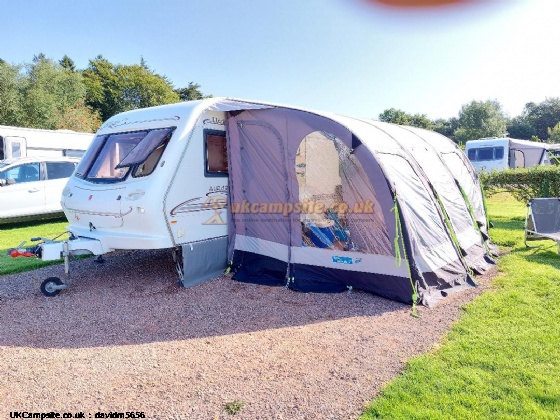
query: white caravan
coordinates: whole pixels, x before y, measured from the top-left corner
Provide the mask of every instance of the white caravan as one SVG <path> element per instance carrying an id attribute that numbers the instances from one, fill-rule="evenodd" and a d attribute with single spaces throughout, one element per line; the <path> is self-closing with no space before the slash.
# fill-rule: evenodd
<path id="1" fill-rule="evenodd" d="M 520 168 L 529 167 L 537 165 L 547 165 L 551 164 L 548 151 L 551 145 L 532 141 L 507 138 L 501 138 L 493 137 L 476 140 L 466 141 L 465 152 L 477 172 L 501 170 L 512 168 Z"/>
<path id="2" fill-rule="evenodd" d="M 32 156 L 59 156 L 80 157 L 85 153 L 95 134 L 78 132 L 68 130 L 50 130 L 4 126 L 0 125 L 0 161 L 5 159 Z"/>
<path id="3" fill-rule="evenodd" d="M 226 267 L 227 241 L 226 209 L 228 185 L 225 113 L 228 109 L 227 103 L 211 100 L 187 102 L 131 111 L 116 115 L 102 125 L 62 194 L 62 206 L 69 223 L 70 241 L 42 244 L 40 257 L 44 260 L 55 260 L 64 256 L 68 272 L 68 255 L 91 254 L 98 256 L 117 250 L 173 248 L 179 278 L 190 285 L 198 283 L 223 271 Z M 41 290 L 45 295 L 54 295 L 68 286 L 55 278 L 45 280 Z M 245 109 L 266 107 L 262 105 L 236 102 L 235 106 Z"/>

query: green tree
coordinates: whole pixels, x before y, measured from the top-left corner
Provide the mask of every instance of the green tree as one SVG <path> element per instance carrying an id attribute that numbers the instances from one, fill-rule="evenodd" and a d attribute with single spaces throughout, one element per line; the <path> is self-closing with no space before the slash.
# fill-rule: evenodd
<path id="1" fill-rule="evenodd" d="M 469 140 L 487 137 L 498 137 L 503 136 L 506 132 L 506 125 L 507 119 L 502 110 L 500 103 L 495 100 L 489 100 L 485 101 L 473 101 L 468 104 L 463 105 L 459 113 L 458 126 L 454 133 L 457 140 L 461 144 Z"/>
<path id="2" fill-rule="evenodd" d="M 75 64 L 73 60 L 71 59 L 66 55 L 64 55 L 62 59 L 59 62 L 59 63 L 62 67 L 63 68 L 72 72 L 75 72 L 76 70 Z"/>
<path id="3" fill-rule="evenodd" d="M 559 122 L 552 128 L 548 128 L 548 142 L 551 143 L 560 143 L 560 122 Z"/>
<path id="4" fill-rule="evenodd" d="M 61 65 L 47 58 L 42 53 L 34 58 L 32 63 L 25 65 L 26 74 L 25 81 L 22 87 L 22 104 L 24 111 L 24 126 L 30 127 L 51 129 L 68 128 L 64 121 L 64 116 L 68 109 L 84 106 L 86 90 L 81 74 L 63 69 Z"/>
<path id="5" fill-rule="evenodd" d="M 31 63 L 20 66 L 11 66 L 5 63 L 0 65 L 0 124 L 28 127 L 52 129 L 68 129 L 93 132 L 100 126 L 100 120 L 98 115 L 85 105 L 85 95 L 86 91 L 81 74 L 65 69 L 58 63 L 46 58 L 44 54 L 38 54 Z"/>
<path id="6" fill-rule="evenodd" d="M 23 110 L 21 104 L 21 92 L 22 78 L 20 74 L 21 66 L 10 65 L 4 61 L 0 63 L 0 124 L 17 126 L 23 124 Z"/>
<path id="7" fill-rule="evenodd" d="M 55 111 L 55 129 L 65 129 L 84 132 L 95 132 L 101 126 L 101 120 L 97 111 L 93 111 L 90 107 L 86 106 L 84 101 L 80 103 L 77 103 L 73 106 L 63 109 Z"/>
<path id="8" fill-rule="evenodd" d="M 454 133 L 458 126 L 458 118 L 452 117 L 448 119 L 438 119 L 434 121 L 434 125 L 433 130 L 451 139 L 456 142 Z"/>
<path id="9" fill-rule="evenodd" d="M 536 133 L 535 128 L 521 116 L 513 118 L 507 125 L 507 130 L 509 137 L 513 138 L 522 139 L 531 139 Z"/>
<path id="10" fill-rule="evenodd" d="M 412 126 L 427 129 L 432 131 L 435 125 L 433 121 L 428 118 L 425 114 L 415 114 L 413 115 L 408 117 L 409 123 L 408 125 Z"/>
<path id="11" fill-rule="evenodd" d="M 84 78 L 84 82 L 86 86 L 86 103 L 94 109 L 98 111 L 102 120 L 106 120 L 113 115 L 119 112 L 117 103 L 117 99 L 119 95 L 117 77 L 114 69 L 114 65 L 100 55 L 98 55 L 94 60 L 90 60 L 88 68 L 82 72 Z"/>
<path id="12" fill-rule="evenodd" d="M 395 124 L 411 126 L 432 130 L 434 127 L 434 122 L 428 118 L 425 114 L 420 114 L 418 113 L 413 115 L 399 109 L 392 108 L 384 110 L 381 114 L 380 112 L 378 119 L 381 121 Z"/>
<path id="13" fill-rule="evenodd" d="M 406 112 L 399 109 L 392 108 L 384 110 L 381 114 L 380 112 L 378 119 L 381 121 L 395 124 L 404 125 L 410 125 L 409 118 L 410 117 Z"/>
<path id="14" fill-rule="evenodd" d="M 203 99 L 212 96 L 204 96 L 200 90 L 200 85 L 193 82 L 189 82 L 188 87 L 175 89 L 175 92 L 178 94 L 181 101 L 186 101 Z"/>
<path id="15" fill-rule="evenodd" d="M 114 65 L 100 55 L 93 60 L 90 60 L 88 68 L 83 71 L 84 79 L 87 89 L 87 98 L 86 103 L 94 109 L 99 110 L 101 117 L 103 121 L 118 113 L 129 110 L 177 102 L 180 100 L 179 95 L 173 90 L 173 86 L 166 77 L 158 75 L 149 68 L 142 58 L 140 65 Z"/>
<path id="16" fill-rule="evenodd" d="M 522 119 L 534 129 L 536 135 L 540 138 L 545 140 L 548 139 L 548 129 L 554 127 L 560 120 L 560 98 L 556 98 L 546 98 L 543 102 L 539 103 L 530 102 L 525 105 L 522 115 Z"/>

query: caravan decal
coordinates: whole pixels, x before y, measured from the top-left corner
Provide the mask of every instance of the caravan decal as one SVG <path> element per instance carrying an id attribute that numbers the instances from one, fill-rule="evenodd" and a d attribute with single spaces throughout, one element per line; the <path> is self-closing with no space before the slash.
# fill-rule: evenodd
<path id="1" fill-rule="evenodd" d="M 227 191 L 222 190 L 220 191 L 212 190 L 205 195 L 207 196 L 192 198 L 183 202 L 175 207 L 170 211 L 170 215 L 174 216 L 180 213 L 187 213 L 211 210 L 218 211 L 227 208 Z"/>
<path id="2" fill-rule="evenodd" d="M 99 130 L 107 128 L 115 128 L 123 126 L 137 124 L 142 123 L 146 123 L 164 121 L 176 121 L 180 120 L 180 116 L 175 116 L 171 117 L 163 118 L 144 120 L 140 120 L 130 121 L 126 118 L 116 121 L 110 121 L 102 125 Z"/>
<path id="3" fill-rule="evenodd" d="M 210 124 L 219 125 L 225 125 L 225 119 L 221 119 L 216 117 L 211 117 L 213 118 L 207 118 L 203 120 L 203 124 L 206 125 Z"/>

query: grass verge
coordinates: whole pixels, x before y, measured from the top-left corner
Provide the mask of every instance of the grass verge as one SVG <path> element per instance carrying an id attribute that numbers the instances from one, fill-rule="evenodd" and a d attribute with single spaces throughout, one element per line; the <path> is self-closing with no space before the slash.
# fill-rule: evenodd
<path id="1" fill-rule="evenodd" d="M 7 250 L 18 246 L 22 241 L 28 241 L 27 246 L 31 246 L 30 239 L 34 237 L 38 237 L 53 238 L 61 234 L 64 234 L 60 239 L 67 238 L 65 234 L 68 223 L 65 218 L 44 222 L 33 222 L 5 225 L 0 225 L 0 275 L 27 271 L 48 265 L 59 263 L 61 261 L 44 262 L 36 258 L 27 258 L 23 257 L 13 258 L 7 255 Z"/>
<path id="2" fill-rule="evenodd" d="M 404 374 L 392 381 L 365 410 L 361 419 L 386 418 L 429 419 L 448 418 L 523 418 L 560 419 L 560 312 L 560 260 L 555 242 L 548 241 L 535 248 L 526 248 L 523 243 L 523 223 L 526 209 L 524 204 L 517 202 L 507 194 L 500 193 L 488 199 L 488 210 L 495 227 L 491 232 L 493 242 L 510 248 L 511 252 L 500 258 L 500 273 L 492 283 L 496 287 L 463 307 L 464 314 L 443 340 L 442 346 L 432 353 L 415 358 L 407 364 Z"/>

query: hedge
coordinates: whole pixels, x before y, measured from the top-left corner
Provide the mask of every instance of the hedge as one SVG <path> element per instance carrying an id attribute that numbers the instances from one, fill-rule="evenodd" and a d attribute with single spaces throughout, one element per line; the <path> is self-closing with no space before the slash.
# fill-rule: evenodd
<path id="1" fill-rule="evenodd" d="M 488 196 L 500 191 L 509 191 L 518 201 L 527 202 L 530 198 L 547 197 L 560 197 L 560 166 L 553 165 L 553 166 L 544 165 L 527 168 L 509 169 L 501 171 L 495 171 L 488 173 L 483 172 L 479 176 L 486 195 Z"/>

